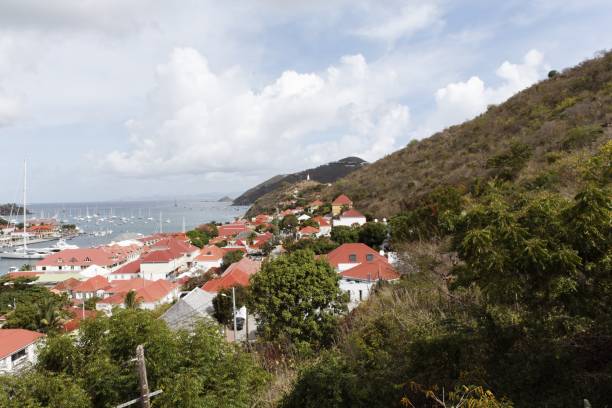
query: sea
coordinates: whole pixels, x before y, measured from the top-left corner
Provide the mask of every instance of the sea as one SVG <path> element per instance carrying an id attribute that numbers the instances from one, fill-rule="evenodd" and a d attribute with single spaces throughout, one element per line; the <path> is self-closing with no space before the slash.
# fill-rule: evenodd
<path id="1" fill-rule="evenodd" d="M 172 200 L 165 201 L 133 201 L 73 203 L 62 204 L 54 203 L 28 204 L 28 218 L 54 218 L 64 223 L 77 225 L 84 233 L 67 241 L 68 243 L 82 247 L 97 246 L 132 237 L 136 234 L 148 235 L 159 232 L 179 232 L 183 230 L 183 223 L 187 231 L 201 224 L 214 221 L 222 223 L 232 221 L 246 213 L 248 206 L 232 206 L 230 202 L 221 202 L 201 200 L 178 201 Z M 18 268 L 27 263 L 36 264 L 37 260 L 7 259 L 0 259 L 0 275 L 4 274 L 12 267 Z M 30 247 L 51 247 L 58 241 L 51 241 L 32 245 Z M 18 217 L 11 217 L 19 222 Z"/>

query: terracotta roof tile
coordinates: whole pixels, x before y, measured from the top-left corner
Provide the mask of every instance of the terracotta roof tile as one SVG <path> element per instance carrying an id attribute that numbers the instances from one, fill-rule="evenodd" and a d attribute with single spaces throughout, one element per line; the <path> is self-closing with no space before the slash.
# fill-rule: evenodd
<path id="1" fill-rule="evenodd" d="M 45 335 L 40 333 L 23 329 L 0 329 L 0 359 L 4 358 L 28 346 L 36 341 Z"/>

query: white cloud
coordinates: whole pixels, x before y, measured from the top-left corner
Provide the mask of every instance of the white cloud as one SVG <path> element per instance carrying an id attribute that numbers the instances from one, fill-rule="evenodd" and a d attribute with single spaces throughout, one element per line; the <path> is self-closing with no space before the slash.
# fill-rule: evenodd
<path id="1" fill-rule="evenodd" d="M 366 38 L 394 43 L 401 38 L 410 36 L 417 32 L 432 26 L 440 22 L 441 13 L 438 6 L 431 2 L 426 4 L 406 5 L 399 10 L 392 9 L 388 10 L 389 14 L 382 19 L 374 19 L 375 23 L 361 28 L 354 31 L 354 34 Z"/>
<path id="2" fill-rule="evenodd" d="M 346 56 L 322 73 L 301 73 L 286 70 L 276 80 L 257 91 L 250 87 L 242 70 L 237 66 L 219 74 L 212 72 L 206 59 L 193 48 L 180 48 L 173 51 L 168 62 L 157 69 L 157 86 L 151 95 L 145 116 L 129 121 L 132 147 L 131 151 L 114 151 L 106 157 L 105 164 L 116 172 L 136 176 L 150 176 L 168 174 L 203 174 L 207 172 L 246 172 L 264 169 L 277 170 L 298 169 L 356 153 L 371 159 L 375 159 L 396 149 L 396 142 L 410 121 L 408 107 L 388 101 L 380 85 L 390 81 L 386 88 L 392 86 L 393 77 L 372 69 L 361 55 Z"/>
<path id="3" fill-rule="evenodd" d="M 1 89 L 0 90 L 0 127 L 5 126 L 11 124 L 16 120 L 19 115 L 21 110 L 19 101 L 15 98 L 10 97 L 2 94 Z"/>
<path id="4" fill-rule="evenodd" d="M 521 64 L 514 64 L 507 61 L 503 62 L 496 71 L 496 75 L 503 81 L 498 87 L 486 86 L 483 80 L 477 76 L 473 76 L 466 81 L 451 83 L 435 92 L 436 110 L 431 117 L 429 125 L 433 130 L 438 130 L 446 126 L 458 123 L 464 120 L 472 118 L 485 111 L 488 105 L 501 103 L 514 94 L 537 82 L 549 68 L 544 62 L 543 56 L 538 50 L 532 49 L 525 55 Z"/>

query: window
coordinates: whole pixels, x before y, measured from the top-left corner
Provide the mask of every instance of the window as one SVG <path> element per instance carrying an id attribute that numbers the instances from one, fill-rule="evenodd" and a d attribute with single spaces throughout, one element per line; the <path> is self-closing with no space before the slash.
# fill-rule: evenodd
<path id="1" fill-rule="evenodd" d="M 84 261 L 87 262 L 91 262 L 91 259 L 88 257 L 86 257 Z"/>
<path id="2" fill-rule="evenodd" d="M 350 303 L 351 299 L 351 291 L 349 290 L 347 292 L 348 296 L 348 300 Z"/>
<path id="3" fill-rule="evenodd" d="M 369 262 L 373 261 L 374 257 L 373 258 L 373 254 L 367 254 L 366 256 L 366 260 Z"/>
<path id="4" fill-rule="evenodd" d="M 26 356 L 26 349 L 23 349 L 11 355 L 11 361 L 13 361 L 13 362 L 21 358 Z"/>
<path id="5" fill-rule="evenodd" d="M 363 293 L 362 295 L 362 290 L 359 290 L 359 298 L 360 302 L 362 299 Z"/>
<path id="6" fill-rule="evenodd" d="M 63 259 L 62 258 L 58 258 L 57 261 L 57 263 L 63 263 Z"/>
<path id="7" fill-rule="evenodd" d="M 356 254 L 350 254 L 349 257 L 349 261 L 350 263 L 354 263 L 357 262 L 357 258 Z"/>

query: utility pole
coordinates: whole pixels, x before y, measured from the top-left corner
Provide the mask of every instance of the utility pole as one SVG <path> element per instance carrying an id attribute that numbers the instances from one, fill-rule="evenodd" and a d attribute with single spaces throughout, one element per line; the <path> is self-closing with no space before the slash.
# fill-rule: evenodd
<path id="1" fill-rule="evenodd" d="M 146 364 L 144 354 L 144 349 L 142 345 L 138 345 L 136 350 L 137 358 L 137 367 L 138 371 L 141 396 L 142 408 L 150 408 L 150 401 L 148 383 L 147 375 L 146 370 Z"/>
<path id="2" fill-rule="evenodd" d="M 232 290 L 232 300 L 233 320 L 233 324 L 234 338 L 234 342 L 236 342 L 237 336 L 237 324 L 236 311 L 235 292 L 235 288 L 233 285 Z"/>
<path id="3" fill-rule="evenodd" d="M 150 397 L 158 395 L 164 391 L 160 390 L 149 392 L 146 368 L 146 364 L 144 354 L 144 349 L 142 345 L 138 345 L 136 349 L 136 359 L 131 360 L 137 362 L 137 367 L 139 379 L 140 393 L 140 397 L 118 405 L 114 408 L 124 408 L 137 403 L 140 402 L 143 408 L 150 408 Z"/>

